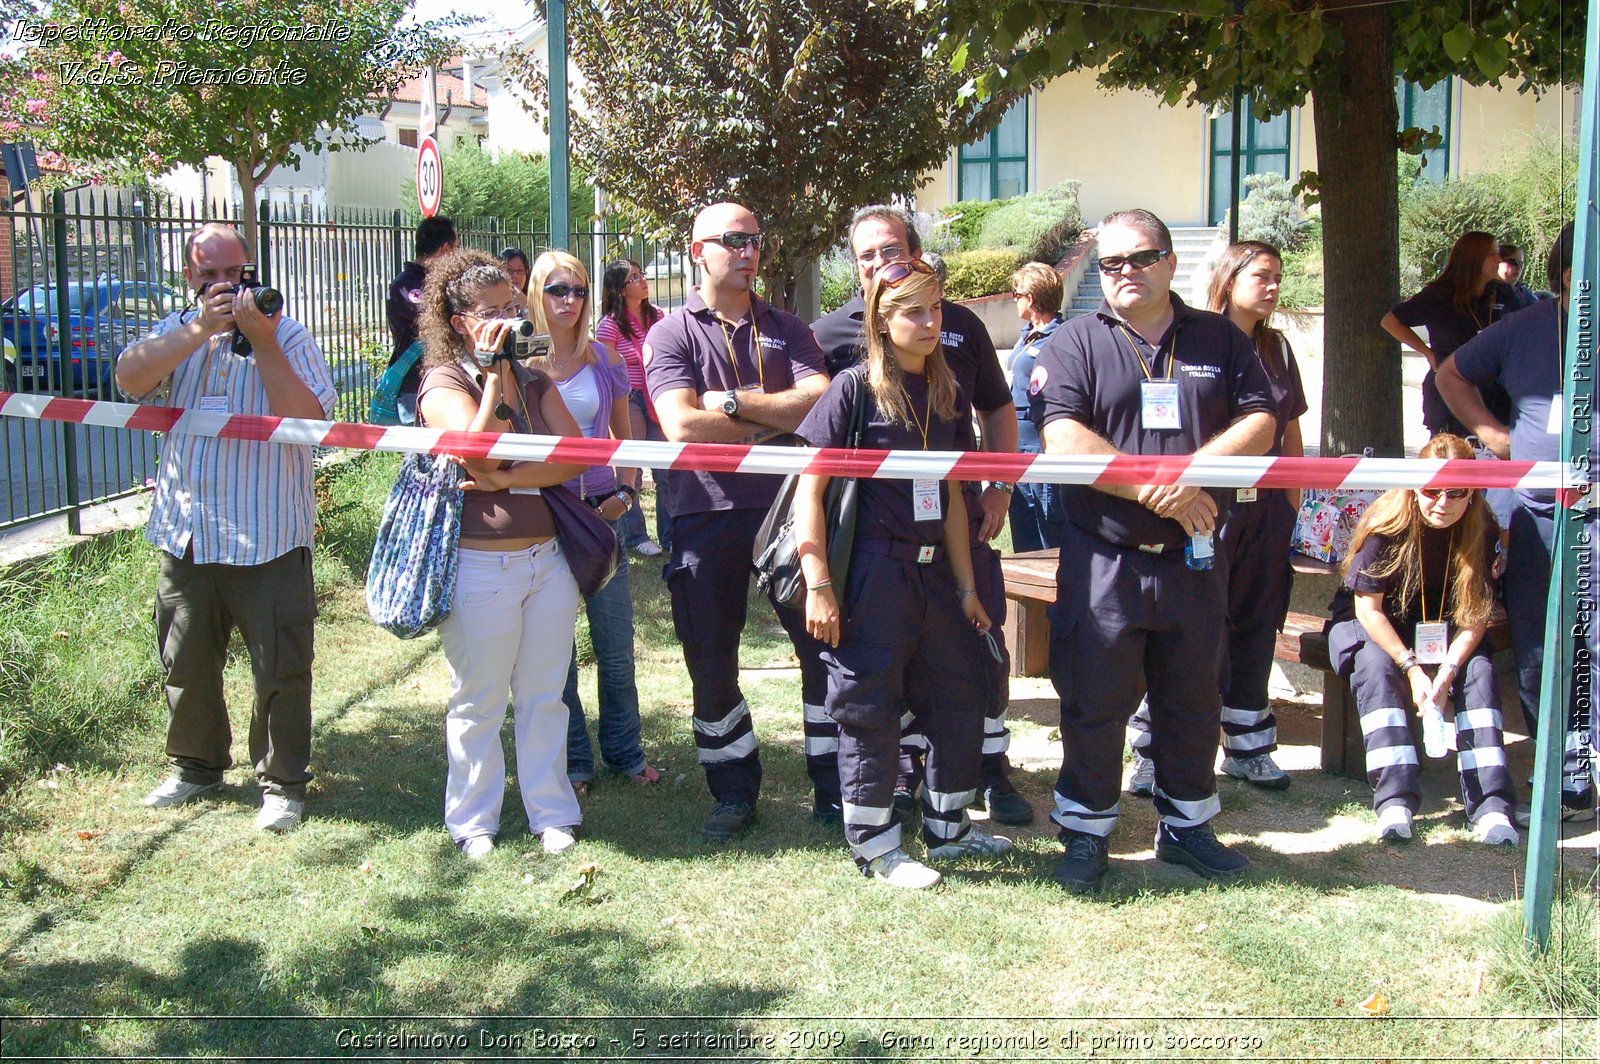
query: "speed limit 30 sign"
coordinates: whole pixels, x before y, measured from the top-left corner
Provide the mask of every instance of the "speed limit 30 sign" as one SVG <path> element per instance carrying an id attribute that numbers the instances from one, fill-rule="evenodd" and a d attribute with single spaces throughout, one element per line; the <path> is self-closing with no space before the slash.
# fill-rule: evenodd
<path id="1" fill-rule="evenodd" d="M 442 162 L 436 140 L 431 135 L 422 139 L 419 145 L 416 180 L 419 207 L 424 217 L 432 217 L 437 214 L 442 200 L 443 184 Z"/>

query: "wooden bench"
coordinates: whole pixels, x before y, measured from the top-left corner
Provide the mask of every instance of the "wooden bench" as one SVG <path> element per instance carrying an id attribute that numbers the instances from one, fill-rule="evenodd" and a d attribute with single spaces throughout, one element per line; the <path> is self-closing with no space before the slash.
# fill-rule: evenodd
<path id="1" fill-rule="evenodd" d="M 1276 639 L 1275 659 L 1320 670 L 1323 681 L 1321 764 L 1325 772 L 1366 780 L 1364 745 L 1354 698 L 1346 682 L 1333 672 L 1324 630 L 1327 616 L 1291 612 Z M 1008 608 L 1004 631 L 1014 676 L 1043 676 L 1048 674 L 1049 623 L 1046 610 L 1055 599 L 1056 550 L 1001 556 Z M 1308 575 L 1336 574 L 1338 566 L 1295 555 L 1292 563 L 1296 573 Z M 1499 611 L 1487 635 L 1496 651 L 1509 648 L 1509 627 Z M 1420 721 L 1413 716 L 1411 725 L 1420 748 Z"/>

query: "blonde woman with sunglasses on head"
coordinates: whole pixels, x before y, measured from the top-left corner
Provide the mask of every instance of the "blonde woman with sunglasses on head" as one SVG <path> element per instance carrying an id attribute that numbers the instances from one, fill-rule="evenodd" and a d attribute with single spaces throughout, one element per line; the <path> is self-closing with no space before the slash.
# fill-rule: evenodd
<path id="1" fill-rule="evenodd" d="M 1330 604 L 1329 654 L 1336 672 L 1351 685 L 1360 715 L 1380 840 L 1397 842 L 1409 839 L 1420 803 L 1419 759 L 1410 728 L 1411 713 L 1446 715 L 1452 704 L 1463 801 L 1476 837 L 1487 844 L 1514 845 L 1520 840 L 1511 822 L 1513 791 L 1503 749 L 1500 687 L 1485 636 L 1493 608 L 1499 571 L 1497 526 L 1480 490 L 1462 488 L 1389 490 L 1368 508 L 1354 534 L 1342 586 Z M 1474 459 L 1474 449 L 1460 438 L 1442 433 L 1429 441 L 1417 455 L 1423 459 Z"/>
<path id="2" fill-rule="evenodd" d="M 848 575 L 829 571 L 824 496 L 830 477 L 807 474 L 796 491 L 795 510 L 807 587 L 805 611 L 809 635 L 826 645 L 820 656 L 827 671 L 826 713 L 840 728 L 838 759 L 845 838 L 862 873 L 906 889 L 930 888 L 941 880 L 939 872 L 909 857 L 902 843 L 901 813 L 894 805 L 902 717 L 909 709 L 929 743 L 926 781 L 921 795 L 923 835 L 931 861 L 1003 854 L 1012 849 L 1011 841 L 973 829 L 966 812 L 979 784 L 986 677 L 981 636 L 991 626 L 975 590 L 966 507 L 959 481 L 861 479 Z M 941 288 L 932 268 L 914 259 L 880 267 L 866 285 L 864 322 L 866 363 L 836 377 L 796 432 L 819 448 L 845 446 L 858 393 L 865 388 L 865 449 L 956 450 L 969 413 L 941 351 Z"/>

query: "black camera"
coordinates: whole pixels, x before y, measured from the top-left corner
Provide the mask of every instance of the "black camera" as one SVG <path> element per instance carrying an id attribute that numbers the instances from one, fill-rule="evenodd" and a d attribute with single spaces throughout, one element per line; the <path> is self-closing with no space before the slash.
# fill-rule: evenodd
<path id="1" fill-rule="evenodd" d="M 526 319 L 513 319 L 498 351 L 473 351 L 473 357 L 481 367 L 487 368 L 499 361 L 515 361 L 533 357 L 548 356 L 552 340 L 548 334 L 536 334 L 534 325 Z"/>
<path id="2" fill-rule="evenodd" d="M 246 263 L 241 270 L 240 281 L 227 290 L 234 294 L 244 291 L 251 291 L 257 309 L 264 315 L 270 317 L 276 314 L 283 308 L 284 300 L 281 292 L 259 281 L 256 263 Z M 231 349 L 236 356 L 247 357 L 251 355 L 253 348 L 248 338 L 235 327 L 232 338 Z"/>

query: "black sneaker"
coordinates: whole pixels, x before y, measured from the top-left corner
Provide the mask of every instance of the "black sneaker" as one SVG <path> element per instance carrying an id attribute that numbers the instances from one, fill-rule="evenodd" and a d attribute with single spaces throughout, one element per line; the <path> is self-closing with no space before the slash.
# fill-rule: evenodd
<path id="1" fill-rule="evenodd" d="M 1064 829 L 1059 836 L 1065 847 L 1065 853 L 1054 869 L 1053 876 L 1063 888 L 1074 893 L 1091 893 L 1099 889 L 1108 861 L 1108 843 L 1105 838 L 1081 832 Z"/>
<path id="2" fill-rule="evenodd" d="M 843 822 L 843 813 L 841 801 L 837 798 L 829 799 L 818 795 L 814 797 L 812 818 L 815 823 L 832 826 L 841 826 Z"/>
<path id="3" fill-rule="evenodd" d="M 987 807 L 991 820 L 1000 823 L 1014 825 L 1030 824 L 1034 819 L 1034 811 L 1029 802 L 1007 781 L 981 792 L 982 801 Z"/>
<path id="4" fill-rule="evenodd" d="M 1163 862 L 1185 865 L 1203 877 L 1210 879 L 1224 879 L 1238 876 L 1247 870 L 1250 864 L 1248 858 L 1220 843 L 1208 823 L 1192 828 L 1172 828 L 1163 821 L 1158 828 L 1156 844 L 1156 857 Z"/>
<path id="5" fill-rule="evenodd" d="M 893 805 L 903 818 L 909 817 L 918 811 L 918 803 L 916 797 L 912 791 L 906 789 L 896 788 L 893 799 Z"/>
<path id="6" fill-rule="evenodd" d="M 702 826 L 701 833 L 706 839 L 713 841 L 728 841 L 747 827 L 755 817 L 755 809 L 753 804 L 748 802 L 717 802 Z"/>
<path id="7" fill-rule="evenodd" d="M 1596 816 L 1595 792 L 1591 789 L 1578 792 L 1563 790 L 1560 799 L 1560 818 L 1562 822 L 1575 823 L 1584 823 L 1594 820 Z"/>

